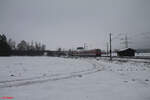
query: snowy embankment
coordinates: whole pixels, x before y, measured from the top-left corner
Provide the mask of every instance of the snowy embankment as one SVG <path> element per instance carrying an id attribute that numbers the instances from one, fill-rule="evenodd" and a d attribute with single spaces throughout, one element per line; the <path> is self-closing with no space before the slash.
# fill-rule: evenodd
<path id="1" fill-rule="evenodd" d="M 150 100 L 150 63 L 146 62 L 124 61 L 118 61 L 116 60 L 111 62 L 105 59 L 97 60 L 93 58 L 83 59 L 59 58 L 55 57 L 1 57 L 0 60 L 0 97 L 5 96 L 9 96 L 14 97 L 14 100 Z"/>

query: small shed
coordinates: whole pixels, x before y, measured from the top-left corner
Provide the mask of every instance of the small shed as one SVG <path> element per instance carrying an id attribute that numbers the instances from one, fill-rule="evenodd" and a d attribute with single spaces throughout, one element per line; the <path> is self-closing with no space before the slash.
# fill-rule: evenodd
<path id="1" fill-rule="evenodd" d="M 117 56 L 123 57 L 124 56 L 135 56 L 135 50 L 131 48 L 127 48 L 125 49 L 120 50 L 117 52 Z"/>

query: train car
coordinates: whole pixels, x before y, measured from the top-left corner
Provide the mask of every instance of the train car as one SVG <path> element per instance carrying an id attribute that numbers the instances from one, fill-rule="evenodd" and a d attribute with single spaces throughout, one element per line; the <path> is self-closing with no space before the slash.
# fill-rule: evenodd
<path id="1" fill-rule="evenodd" d="M 101 56 L 101 50 L 99 49 L 94 49 L 90 50 L 86 50 L 76 51 L 72 52 L 72 56 L 86 57 L 97 57 Z"/>

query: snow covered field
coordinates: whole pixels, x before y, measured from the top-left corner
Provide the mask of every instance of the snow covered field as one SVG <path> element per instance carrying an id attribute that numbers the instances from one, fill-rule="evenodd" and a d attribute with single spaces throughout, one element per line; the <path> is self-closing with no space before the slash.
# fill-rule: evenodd
<path id="1" fill-rule="evenodd" d="M 97 60 L 93 58 L 80 59 L 82 58 L 76 59 L 67 58 L 47 57 L 0 57 L 0 97 L 7 96 L 14 97 L 14 100 L 150 100 L 150 61 L 139 62 L 139 58 L 137 61 L 123 60 L 118 61 L 116 60 L 111 62 L 105 59 Z"/>

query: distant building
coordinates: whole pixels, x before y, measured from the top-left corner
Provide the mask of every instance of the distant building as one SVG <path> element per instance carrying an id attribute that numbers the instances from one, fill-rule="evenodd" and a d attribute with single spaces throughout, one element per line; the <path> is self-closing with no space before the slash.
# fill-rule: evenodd
<path id="1" fill-rule="evenodd" d="M 117 52 L 117 56 L 123 57 L 124 56 L 135 56 L 135 50 L 131 48 L 127 48 L 125 49 L 120 50 Z"/>

